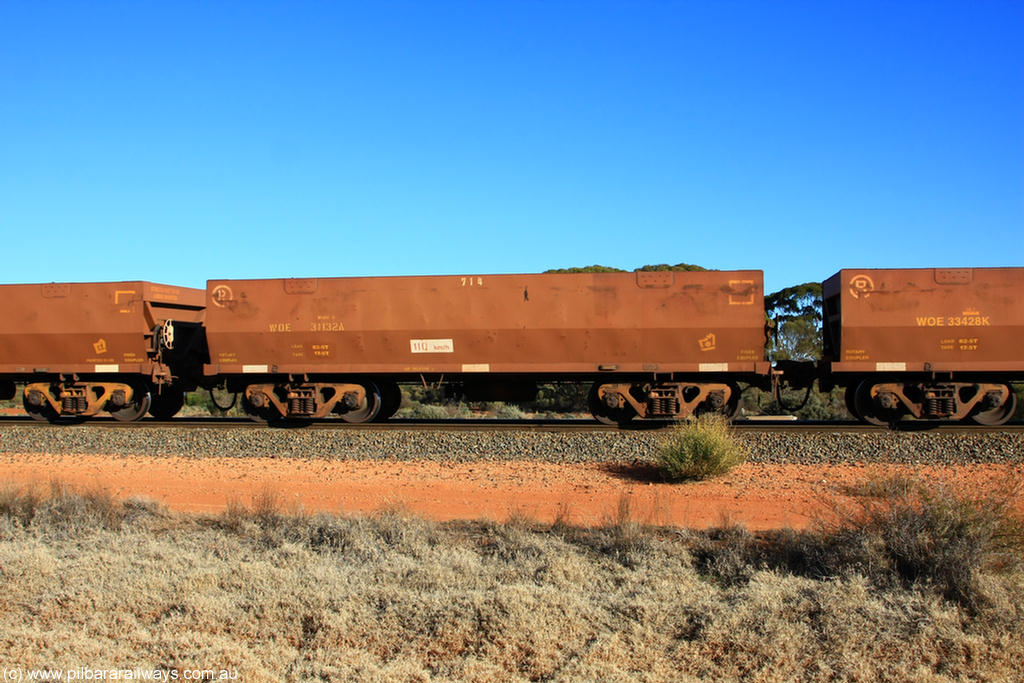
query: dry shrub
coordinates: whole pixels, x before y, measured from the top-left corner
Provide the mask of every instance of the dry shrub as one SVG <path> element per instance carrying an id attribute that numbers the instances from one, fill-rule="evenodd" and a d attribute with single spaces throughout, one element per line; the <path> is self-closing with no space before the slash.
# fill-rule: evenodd
<path id="1" fill-rule="evenodd" d="M 624 494 L 619 497 L 614 518 L 605 524 L 604 529 L 609 535 L 611 540 L 610 548 L 614 550 L 616 555 L 627 558 L 636 553 L 643 552 L 647 547 L 648 538 L 645 525 L 640 522 L 633 507 L 633 500 L 631 496 Z"/>
<path id="2" fill-rule="evenodd" d="M 851 496 L 867 498 L 890 499 L 912 494 L 921 484 L 920 479 L 917 475 L 894 473 L 882 476 L 876 475 L 870 475 L 866 478 L 845 487 L 845 493 Z"/>
<path id="3" fill-rule="evenodd" d="M 282 509 L 279 491 L 266 484 L 252 497 L 252 510 L 256 520 L 263 526 L 275 526 L 281 521 L 282 515 Z"/>
<path id="4" fill-rule="evenodd" d="M 670 480 L 701 480 L 723 474 L 746 461 L 748 454 L 746 447 L 735 439 L 725 418 L 716 414 L 706 414 L 688 420 L 672 429 L 660 444 L 657 459 L 664 476 Z"/>
<path id="5" fill-rule="evenodd" d="M 305 532 L 303 540 L 314 552 L 339 552 L 343 553 L 350 550 L 354 546 L 355 538 L 352 521 L 323 513 L 319 513 L 311 518 L 305 526 Z"/>
<path id="6" fill-rule="evenodd" d="M 219 516 L 218 521 L 221 527 L 232 531 L 239 534 L 252 515 L 250 509 L 236 497 L 230 497 L 226 502 L 225 508 Z"/>
<path id="7" fill-rule="evenodd" d="M 571 527 L 571 508 L 568 502 L 563 500 L 558 503 L 555 516 L 549 529 L 555 534 L 561 536 L 565 534 Z"/>
<path id="8" fill-rule="evenodd" d="M 32 484 L 21 487 L 9 483 L 0 487 L 0 515 L 24 526 L 31 524 L 44 497 L 38 486 Z"/>
<path id="9" fill-rule="evenodd" d="M 39 528 L 50 534 L 66 538 L 72 538 L 85 531 L 99 529 L 117 530 L 128 519 L 151 516 L 160 513 L 159 506 L 153 503 L 144 503 L 136 499 L 120 502 L 108 489 L 97 487 L 82 491 L 59 480 L 52 480 L 49 486 L 49 491 L 45 492 L 37 485 L 32 484 L 20 487 L 8 484 L 0 488 L 0 515 L 25 528 Z"/>
<path id="10" fill-rule="evenodd" d="M 476 540 L 480 554 L 505 569 L 536 565 L 544 553 L 539 533 L 533 531 L 530 525 L 518 522 L 508 523 L 499 523 L 488 520 L 471 523 L 472 535 Z"/>
<path id="11" fill-rule="evenodd" d="M 101 488 L 91 489 L 81 492 L 60 481 L 52 481 L 50 487 L 50 492 L 40 509 L 37 517 L 45 517 L 47 525 L 57 530 L 59 534 L 70 537 L 81 531 L 98 527 L 109 529 L 118 529 L 125 516 L 125 511 L 119 501 L 115 500 L 109 491 Z"/>
<path id="12" fill-rule="evenodd" d="M 592 530 L 566 526 L 562 527 L 558 535 L 567 541 L 595 551 L 601 555 L 609 557 L 624 567 L 635 568 L 642 564 L 646 553 L 650 551 L 657 532 L 655 528 L 640 519 L 631 496 L 624 493 L 619 499 L 613 511 L 606 515 L 602 525 Z"/>
<path id="13" fill-rule="evenodd" d="M 421 554 L 424 545 L 432 545 L 436 543 L 434 536 L 437 524 L 413 514 L 401 503 L 390 503 L 376 511 L 366 520 L 365 528 L 386 547 L 398 548 L 403 552 L 414 555 Z"/>
<path id="14" fill-rule="evenodd" d="M 529 510 L 521 506 L 514 506 L 509 511 L 504 523 L 507 526 L 527 530 L 537 528 L 540 526 L 537 519 Z"/>
<path id="15" fill-rule="evenodd" d="M 720 585 L 727 587 L 742 585 L 748 582 L 763 562 L 761 548 L 754 537 L 740 523 L 718 527 L 695 533 L 693 542 L 690 549 L 695 569 Z"/>
<path id="16" fill-rule="evenodd" d="M 902 479 L 872 482 L 860 490 L 870 493 L 851 506 L 834 510 L 833 518 L 821 521 L 815 530 L 804 533 L 789 532 L 777 535 L 772 546 L 776 562 L 815 579 L 858 573 L 880 584 L 937 590 L 944 598 L 975 610 L 985 602 L 981 579 L 982 573 L 1005 573 L 1019 568 L 1024 552 L 1024 522 L 1011 506 L 1020 486 L 997 490 L 957 490 L 949 486 L 936 486 Z"/>
<path id="17" fill-rule="evenodd" d="M 1021 486 L 1015 483 L 996 490 L 959 490 L 946 486 L 936 486 L 905 476 L 870 479 L 847 490 L 858 497 L 852 505 L 836 506 L 810 530 L 768 532 L 756 537 L 737 524 L 694 533 L 690 551 L 697 571 L 721 586 L 743 586 L 759 569 L 771 569 L 819 580 L 846 579 L 860 575 L 882 590 L 912 589 L 936 594 L 975 613 L 987 603 L 984 575 L 1008 574 L 1020 569 L 1024 560 L 1024 520 L 1012 508 Z"/>

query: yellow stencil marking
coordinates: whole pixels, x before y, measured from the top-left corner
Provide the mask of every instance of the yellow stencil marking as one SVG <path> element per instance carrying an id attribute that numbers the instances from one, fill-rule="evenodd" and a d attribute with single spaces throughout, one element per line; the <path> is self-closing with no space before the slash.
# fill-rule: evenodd
<path id="1" fill-rule="evenodd" d="M 729 305 L 750 305 L 754 303 L 754 280 L 730 280 L 728 284 L 731 291 L 729 297 Z"/>
<path id="2" fill-rule="evenodd" d="M 121 295 L 126 295 L 126 301 L 130 304 L 134 298 L 136 291 L 134 290 L 115 290 L 115 305 L 121 305 Z M 130 308 L 123 308 L 118 312 L 125 313 L 130 313 Z"/>

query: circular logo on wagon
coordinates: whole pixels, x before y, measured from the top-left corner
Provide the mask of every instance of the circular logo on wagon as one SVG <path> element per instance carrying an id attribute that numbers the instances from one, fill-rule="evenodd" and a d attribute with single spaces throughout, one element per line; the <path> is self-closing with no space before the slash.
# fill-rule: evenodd
<path id="1" fill-rule="evenodd" d="M 853 298 L 858 298 L 865 297 L 874 290 L 874 283 L 870 276 L 863 274 L 859 274 L 852 277 L 850 283 L 849 292 Z"/>
<path id="2" fill-rule="evenodd" d="M 218 285 L 211 293 L 212 302 L 219 307 L 224 307 L 233 301 L 233 293 L 230 287 L 226 285 Z"/>

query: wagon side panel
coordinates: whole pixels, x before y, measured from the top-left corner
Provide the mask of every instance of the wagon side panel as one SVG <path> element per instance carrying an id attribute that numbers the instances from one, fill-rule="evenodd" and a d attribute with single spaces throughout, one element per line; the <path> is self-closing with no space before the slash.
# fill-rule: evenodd
<path id="1" fill-rule="evenodd" d="M 833 367 L 834 371 L 883 372 L 1023 372 L 1024 364 L 1020 352 L 1020 341 L 1024 332 L 1024 268 L 965 268 L 961 269 L 886 269 L 844 270 L 828 282 L 841 301 L 841 345 Z"/>
<path id="2" fill-rule="evenodd" d="M 208 373 L 313 371 L 327 373 L 590 373 L 610 370 L 680 372 L 711 368 L 750 369 L 763 358 L 764 336 L 763 279 L 760 271 L 716 271 L 700 273 L 559 274 L 211 281 L 208 285 L 207 331 L 212 359 Z"/>

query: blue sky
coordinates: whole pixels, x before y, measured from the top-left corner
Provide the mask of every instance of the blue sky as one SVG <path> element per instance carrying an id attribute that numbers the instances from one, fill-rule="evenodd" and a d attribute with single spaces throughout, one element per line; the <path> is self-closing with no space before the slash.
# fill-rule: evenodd
<path id="1" fill-rule="evenodd" d="M 1024 265 L 1024 2 L 564 2 L 48 2 L 0 0 L 0 282 L 146 279 L 199 287 L 209 278 L 534 272 L 597 263 L 630 269 L 646 264 L 688 262 L 712 268 L 763 268 L 768 290 L 827 277 L 842 267 Z"/>

